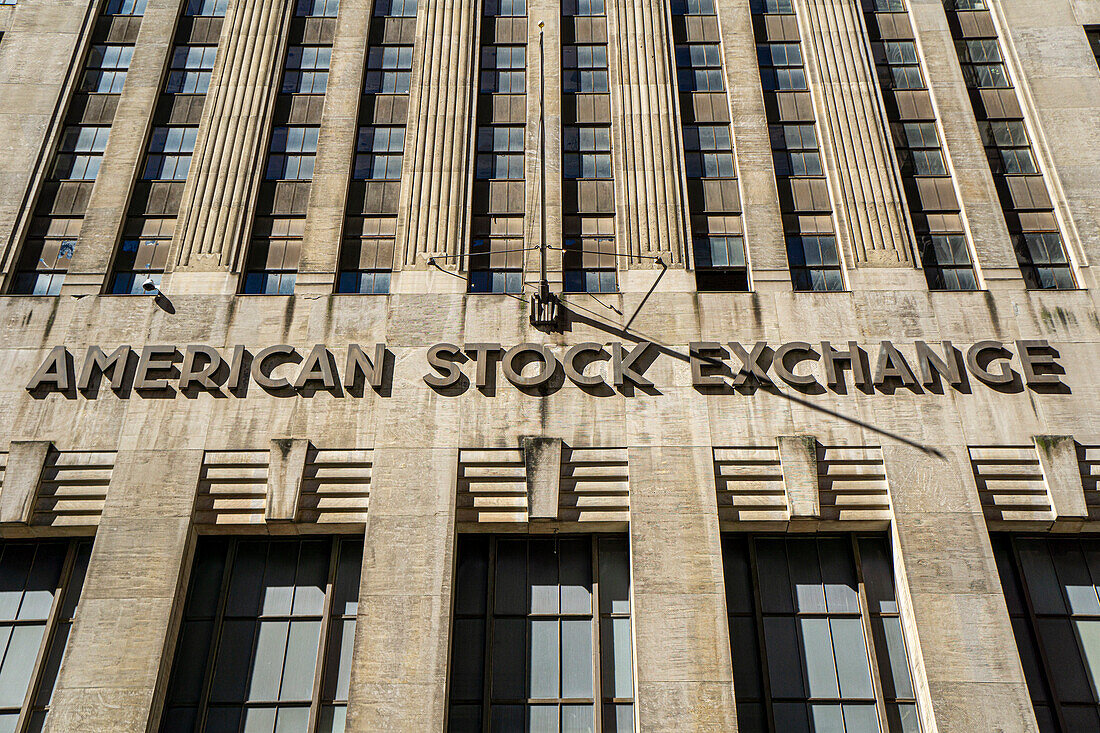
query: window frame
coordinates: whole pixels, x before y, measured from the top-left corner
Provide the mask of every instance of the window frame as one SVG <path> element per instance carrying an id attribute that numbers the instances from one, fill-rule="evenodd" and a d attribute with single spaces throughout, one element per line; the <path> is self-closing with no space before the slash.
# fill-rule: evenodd
<path id="1" fill-rule="evenodd" d="M 44 713 L 43 724 L 50 709 L 61 661 L 59 656 L 57 669 L 49 670 L 51 659 L 56 652 L 55 646 L 58 642 L 67 644 L 86 577 L 88 559 L 91 553 L 93 538 L 83 537 L 68 538 L 46 538 L 27 540 L 16 539 L 0 541 L 0 551 L 14 545 L 34 547 L 35 557 L 43 545 L 67 545 L 58 578 L 54 588 L 50 611 L 44 621 L 36 619 L 4 621 L 1 627 L 29 626 L 33 623 L 43 623 L 44 629 L 33 664 L 28 686 L 19 710 L 15 728 L 18 733 L 28 731 L 33 717 L 38 713 Z M 51 686 L 44 704 L 38 704 L 39 698 L 47 692 L 42 686 L 48 682 Z M 62 626 L 67 626 L 64 643 L 61 641 L 59 632 Z M 72 581 L 79 572 L 79 587 L 74 587 Z M 72 614 L 61 614 L 66 606 L 72 607 Z M 46 680 L 49 673 L 53 675 L 53 680 Z M 77 597 L 69 598 L 74 591 Z"/>
<path id="2" fill-rule="evenodd" d="M 326 699 L 325 688 L 329 675 L 339 673 L 339 650 L 329 649 L 333 626 L 355 616 L 333 608 L 337 592 L 337 576 L 341 568 L 345 544 L 359 544 L 362 548 L 362 539 L 355 535 L 337 534 L 303 535 L 288 537 L 239 534 L 231 535 L 211 534 L 200 536 L 190 562 L 193 573 L 201 542 L 224 541 L 226 545 L 217 591 L 216 606 L 210 621 L 212 625 L 208 647 L 197 660 L 201 667 L 201 690 L 195 706 L 195 724 L 199 730 L 205 730 L 211 707 L 211 694 L 218 667 L 221 639 L 225 631 L 227 621 L 237 617 L 228 616 L 227 610 L 237 554 L 242 543 L 262 542 L 268 547 L 283 542 L 295 543 L 300 556 L 302 545 L 306 542 L 322 540 L 328 543 L 328 565 L 325 572 L 324 596 L 320 614 L 263 614 L 261 609 L 257 615 L 238 617 L 253 620 L 257 626 L 253 636 L 251 657 L 246 662 L 255 664 L 256 645 L 259 635 L 258 626 L 261 620 L 291 620 L 316 619 L 320 626 L 308 714 L 308 731 L 317 731 L 325 706 L 346 706 L 346 699 Z M 181 653 L 180 646 L 188 613 L 194 581 L 193 577 L 184 590 L 181 621 L 174 641 L 163 707 L 157 729 L 163 732 L 168 724 L 168 712 L 174 707 L 191 707 L 187 705 L 173 706 L 171 698 Z M 285 704 L 283 700 L 251 702 L 246 700 L 215 703 L 213 707 L 238 707 L 241 711 L 241 724 L 246 710 L 275 708 L 281 710 Z M 359 586 L 363 571 L 363 556 L 359 555 L 359 575 L 354 582 L 356 605 L 359 601 Z M 334 650 L 337 658 L 331 659 Z M 285 665 L 288 655 L 282 659 Z"/>
<path id="3" fill-rule="evenodd" d="M 522 705 L 527 711 L 534 705 L 557 705 L 559 712 L 566 705 L 591 705 L 595 733 L 603 732 L 605 717 L 618 705 L 631 705 L 633 720 L 637 721 L 637 652 L 633 637 L 635 608 L 629 593 L 629 612 L 603 609 L 600 598 L 600 545 L 602 540 L 623 542 L 626 555 L 628 588 L 631 583 L 631 543 L 627 533 L 584 533 L 524 534 L 465 532 L 456 536 L 456 563 L 459 553 L 458 543 L 464 540 L 472 543 L 483 539 L 487 544 L 484 556 L 486 562 L 484 608 L 479 612 L 458 612 L 457 605 L 459 580 L 456 574 L 452 592 L 451 636 L 445 731 L 450 729 L 452 706 L 480 706 L 482 730 L 490 730 L 493 708 L 499 705 Z M 494 624 L 500 618 L 526 620 L 529 628 L 531 619 L 589 619 L 592 625 L 591 650 L 592 698 L 493 698 Z M 534 613 L 529 609 L 523 614 L 497 613 L 494 604 L 496 587 L 495 583 L 499 541 L 526 541 L 528 554 L 531 542 L 546 541 L 555 543 L 555 555 L 559 552 L 557 543 L 562 540 L 587 540 L 590 564 L 591 598 L 589 613 L 568 613 L 559 608 L 556 613 Z M 455 635 L 454 630 L 459 620 L 479 620 L 484 622 L 481 692 L 478 700 L 454 699 L 450 675 L 454 673 Z M 630 653 L 631 687 L 634 697 L 623 698 L 606 695 L 603 665 L 604 642 L 610 641 L 613 618 L 629 618 L 632 632 Z M 524 669 L 529 672 L 530 648 L 525 653 Z M 525 559 L 525 577 L 529 578 L 530 554 Z M 559 665 L 559 684 L 562 669 Z M 558 589 L 562 587 L 559 577 Z"/>
<path id="4" fill-rule="evenodd" d="M 731 643 L 734 637 L 732 620 L 736 617 L 752 619 L 756 636 L 756 651 L 761 697 L 758 702 L 764 713 L 765 730 L 775 733 L 785 733 L 776 726 L 773 708 L 776 700 L 772 693 L 764 624 L 765 618 L 826 618 L 860 618 L 879 731 L 890 731 L 886 697 L 880 673 L 880 650 L 876 648 L 872 617 L 886 618 L 901 617 L 901 605 L 898 599 L 898 581 L 891 568 L 891 582 L 893 586 L 896 610 L 887 612 L 870 610 L 860 544 L 864 541 L 882 542 L 889 556 L 890 544 L 889 536 L 867 532 L 805 534 L 722 531 L 721 536 L 723 564 L 723 590 L 725 599 L 731 591 L 727 587 L 729 576 L 725 568 L 728 544 L 743 542 L 746 550 L 752 598 L 747 600 L 752 607 L 752 612 L 731 611 L 728 602 L 726 613 Z M 829 610 L 817 612 L 802 612 L 795 605 L 790 612 L 768 613 L 763 610 L 757 540 L 791 540 L 840 540 L 849 543 L 857 587 L 858 610 L 840 613 Z M 892 704 L 913 705 L 917 712 L 919 727 L 921 704 L 916 695 L 917 686 L 916 669 L 906 647 L 905 658 L 914 695 L 910 698 L 892 698 Z M 807 688 L 807 698 L 780 698 L 780 702 L 795 699 L 808 707 L 816 701 L 843 706 L 849 698 L 816 698 L 809 696 Z M 799 657 L 802 678 L 806 680 L 805 658 Z M 801 626 L 795 623 L 796 634 L 801 646 L 802 633 Z"/>

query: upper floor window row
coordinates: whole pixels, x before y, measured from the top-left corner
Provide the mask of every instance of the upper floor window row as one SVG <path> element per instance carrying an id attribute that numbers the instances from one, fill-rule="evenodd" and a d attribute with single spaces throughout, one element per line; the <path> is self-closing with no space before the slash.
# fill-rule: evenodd
<path id="1" fill-rule="evenodd" d="M 147 0 L 108 0 L 106 8 L 104 12 L 105 15 L 126 16 L 143 16 L 146 8 Z M 0 4 L 15 4 L 14 1 L 10 2 L 0 2 Z"/>
<path id="2" fill-rule="evenodd" d="M 417 10 L 417 0 L 376 0 L 374 8 L 374 15 L 381 17 L 415 17 Z"/>
<path id="3" fill-rule="evenodd" d="M 336 17 L 338 12 L 339 4 L 339 0 L 298 0 L 296 8 L 296 15 L 300 17 Z"/>
<path id="4" fill-rule="evenodd" d="M 189 0 L 185 13 L 186 16 L 197 17 L 225 17 L 229 0 Z"/>

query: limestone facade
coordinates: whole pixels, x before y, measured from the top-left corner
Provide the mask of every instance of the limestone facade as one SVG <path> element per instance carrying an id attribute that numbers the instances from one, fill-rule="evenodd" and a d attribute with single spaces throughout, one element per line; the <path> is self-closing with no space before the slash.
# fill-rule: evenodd
<path id="1" fill-rule="evenodd" d="M 45 731 L 170 731 L 171 683 L 198 546 L 211 537 L 356 538 L 364 543 L 346 705 L 346 731 L 438 731 L 450 726 L 459 542 L 466 535 L 546 537 L 588 534 L 629 538 L 632 729 L 642 731 L 732 731 L 755 730 L 739 710 L 738 654 L 757 654 L 732 640 L 723 539 L 742 537 L 880 537 L 887 543 L 919 728 L 924 731 L 1041 731 L 994 555 L 997 537 L 1087 536 L 1100 531 L 1100 285 L 1090 263 L 1100 250 L 1100 72 L 1084 28 L 1100 25 L 1100 0 L 985 0 L 1077 288 L 1029 289 L 1022 273 L 942 0 L 882 1 L 907 13 L 963 219 L 978 290 L 929 290 L 866 24 L 872 0 L 793 0 L 846 289 L 806 293 L 792 286 L 753 22 L 758 0 L 714 0 L 716 28 L 740 202 L 748 292 L 698 291 L 682 108 L 673 37 L 689 1 L 605 0 L 607 47 L 617 263 L 615 292 L 563 293 L 563 128 L 562 57 L 564 9 L 590 3 L 527 0 L 524 271 L 522 293 L 467 293 L 481 47 L 487 10 L 509 0 L 404 0 L 406 16 L 382 17 L 395 1 L 341 0 L 335 22 L 327 93 L 304 218 L 297 286 L 292 294 L 244 294 L 243 272 L 288 56 L 286 36 L 302 4 L 286 0 L 227 0 L 216 54 L 174 234 L 156 295 L 112 295 L 110 283 L 162 93 L 191 0 L 147 0 L 97 178 L 91 185 L 71 264 L 57 295 L 16 294 L 21 257 L 34 232 L 91 47 L 113 0 L 24 0 L 0 6 L 0 330 L 0 545 L 77 538 L 93 541 L 45 721 Z M 412 48 L 407 118 L 386 293 L 339 293 L 345 214 L 371 60 L 368 45 L 388 34 Z M 560 315 L 552 327 L 531 323 L 543 243 Z M 51 677 L 40 659 L 15 730 L 36 730 L 31 691 Z M 559 366 L 542 382 L 535 353 L 508 355 L 520 344 L 548 346 Z M 921 373 L 921 341 L 947 363 L 937 379 Z M 759 342 L 764 383 L 737 370 Z M 538 23 L 548 32 L 544 72 L 538 62 Z M 875 676 L 881 730 L 903 730 L 889 723 Z M 591 342 L 594 350 L 572 362 L 569 350 Z M 445 365 L 462 375 L 438 386 Z M 764 729 L 783 730 L 770 707 Z M 886 340 L 903 356 L 886 364 Z M 1084 730 L 1055 715 L 1057 730 Z M 548 153 L 537 149 L 541 116 Z M 629 373 L 629 353 L 646 347 Z"/>

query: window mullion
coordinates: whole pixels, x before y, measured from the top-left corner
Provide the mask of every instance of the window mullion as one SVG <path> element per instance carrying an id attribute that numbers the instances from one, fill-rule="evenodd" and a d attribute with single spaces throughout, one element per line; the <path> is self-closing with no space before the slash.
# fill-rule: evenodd
<path id="1" fill-rule="evenodd" d="M 330 543 L 330 554 L 328 576 L 324 603 L 321 618 L 321 625 L 317 659 L 315 665 L 315 675 L 308 724 L 308 733 L 313 733 L 317 728 L 321 710 L 321 698 L 326 671 L 325 666 L 325 661 L 328 657 L 327 652 L 328 639 L 330 634 L 331 616 L 335 585 L 335 579 L 340 557 L 341 542 L 339 538 L 331 538 Z"/>
<path id="2" fill-rule="evenodd" d="M 491 686 L 492 672 L 492 655 L 495 620 L 493 603 L 495 584 L 495 578 L 497 543 L 497 536 L 491 536 L 488 545 L 485 617 L 485 643 L 483 663 L 483 687 L 481 711 L 482 715 L 482 733 L 490 733 L 490 712 L 492 704 L 492 690 Z"/>
<path id="3" fill-rule="evenodd" d="M 17 721 L 15 731 L 26 731 L 30 720 L 34 701 L 41 683 L 45 664 L 55 636 L 59 612 L 64 602 L 64 594 L 73 570 L 78 542 L 70 542 L 62 570 L 59 575 L 51 608 L 46 620 L 46 626 L 40 643 L 31 678 Z M 33 573 L 41 546 L 35 552 L 30 570 Z"/>
<path id="4" fill-rule="evenodd" d="M 858 536 L 854 534 L 850 537 L 856 574 L 860 612 L 864 636 L 869 659 L 872 682 L 872 689 L 881 730 L 888 730 L 889 723 L 886 712 L 884 694 L 881 682 L 877 652 L 874 642 L 869 605 L 867 598 L 862 565 L 858 544 Z M 892 551 L 892 547 L 888 545 L 888 549 Z"/>
<path id="5" fill-rule="evenodd" d="M 1056 676 L 1049 661 L 1045 645 L 1037 624 L 1037 616 L 1032 603 L 1032 595 L 1028 583 L 1027 574 L 1023 572 L 1023 566 L 1015 539 L 1011 536 L 1008 541 L 1012 552 L 1013 568 L 1021 587 L 1023 599 L 1027 613 L 1027 622 L 1031 628 L 1039 659 L 1045 678 L 1049 683 L 1050 705 L 1061 731 L 1069 730 L 1064 719 L 1062 709 L 1062 701 L 1055 688 L 1054 683 Z M 1066 603 L 1063 596 L 1062 602 Z"/>
<path id="6" fill-rule="evenodd" d="M 230 540 L 226 553 L 226 559 L 223 571 L 211 639 L 204 664 L 206 669 L 205 677 L 196 715 L 199 730 L 205 730 L 209 701 L 213 678 L 216 666 L 215 661 L 220 644 L 228 598 L 228 590 L 238 546 L 238 540 Z"/>
<path id="7" fill-rule="evenodd" d="M 601 619 L 601 607 L 599 595 L 599 535 L 592 535 L 591 566 L 592 588 L 591 598 L 593 615 L 592 633 L 593 695 L 593 711 L 595 718 L 595 733 L 601 733 L 603 728 L 604 710 L 604 699 L 601 652 L 602 648 Z"/>
<path id="8" fill-rule="evenodd" d="M 767 729 L 774 732 L 774 717 L 772 707 L 772 695 L 770 685 L 766 641 L 764 634 L 764 628 L 762 606 L 762 600 L 760 591 L 756 547 L 754 538 L 748 537 L 746 542 L 748 550 L 753 596 L 753 607 L 755 616 L 762 690 Z"/>

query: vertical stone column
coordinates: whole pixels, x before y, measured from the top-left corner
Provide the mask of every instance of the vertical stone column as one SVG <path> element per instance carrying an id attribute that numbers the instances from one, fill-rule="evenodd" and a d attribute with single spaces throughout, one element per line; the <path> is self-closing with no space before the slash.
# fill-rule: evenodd
<path id="1" fill-rule="evenodd" d="M 76 249 L 65 278 L 63 295 L 98 294 L 101 290 L 124 224 L 134 183 L 141 173 L 140 168 L 148 141 L 153 114 L 162 87 L 181 7 L 181 0 L 150 0 L 143 16 L 123 89 L 113 121 L 107 147 L 93 188 Z"/>
<path id="2" fill-rule="evenodd" d="M 544 232 L 546 246 L 560 247 L 563 240 L 562 191 L 562 143 L 561 0 L 528 0 L 527 123 L 525 133 L 525 189 L 527 201 L 525 220 L 525 247 L 531 248 L 525 255 L 525 275 L 528 282 L 537 284 L 540 273 L 540 253 L 537 248 L 543 243 Z M 546 252 L 548 280 L 556 290 L 561 290 L 562 274 L 562 252 L 557 248 Z M 544 23 L 545 81 L 539 64 L 539 23 Z M 545 149 L 540 151 L 540 85 L 545 82 L 543 118 Z M 541 199 L 545 195 L 546 209 L 544 216 Z"/>
<path id="3" fill-rule="evenodd" d="M 874 67 L 858 0 L 802 0 L 800 10 L 804 52 L 812 86 L 817 86 L 816 105 L 820 109 L 819 124 L 839 226 L 838 234 L 842 241 L 846 239 L 856 267 L 912 267 L 914 263 L 914 243 L 903 201 L 900 177 L 889 139 L 889 132 L 876 84 Z"/>
<path id="4" fill-rule="evenodd" d="M 630 448 L 629 453 L 630 502 L 630 539 L 633 574 L 633 614 L 637 681 L 636 719 L 639 730 L 736 731 L 731 654 L 728 633 L 720 537 L 714 493 L 712 458 L 710 448 L 674 447 Z"/>
<path id="5" fill-rule="evenodd" d="M 412 449 L 405 446 L 375 449 L 354 649 L 355 663 L 350 684 L 347 731 L 440 731 L 444 728 L 455 542 L 454 525 L 457 449 Z"/>
<path id="6" fill-rule="evenodd" d="M 51 2 L 25 2 L 6 10 L 14 12 L 0 48 L 0 69 L 4 69 L 0 84 L 0 128 L 13 134 L 0 135 L 0 268 L 6 273 L 10 272 L 25 226 L 29 222 L 34 200 L 35 180 L 46 176 L 57 137 L 61 134 L 62 116 L 67 97 L 80 82 L 80 65 L 98 4 L 89 0 L 55 0 Z"/>
<path id="7" fill-rule="evenodd" d="M 351 175 L 357 139 L 359 106 L 362 97 L 372 4 L 371 0 L 341 0 L 333 45 L 329 77 L 319 134 L 317 156 L 306 220 L 296 287 L 298 293 L 329 294 L 332 290 L 341 246 L 347 202 L 348 182 Z"/>
<path id="8" fill-rule="evenodd" d="M 1012 73 L 1025 114 L 1030 118 L 1033 151 L 1043 172 L 1062 225 L 1064 244 L 1078 265 L 1082 288 L 1096 288 L 1090 265 L 1100 254 L 1100 191 L 1096 185 L 1100 151 L 1095 144 L 1081 145 L 1082 141 L 1095 141 L 1100 134 L 1100 83 L 1086 36 L 1082 32 L 1082 25 L 1095 23 L 1100 16 L 1100 5 L 1069 0 L 998 0 L 990 4 L 991 13 L 998 26 L 1005 49 L 1006 63 Z"/>
<path id="9" fill-rule="evenodd" d="M 718 0 L 719 23 L 723 50 L 735 153 L 741 190 L 746 249 L 754 291 L 791 291 L 792 287 L 772 155 L 769 129 L 763 98 L 750 4 L 741 0 Z"/>
<path id="10" fill-rule="evenodd" d="M 958 186 L 965 225 L 969 230 L 983 284 L 987 289 L 1023 288 L 1023 281 L 973 111 L 969 94 L 957 56 L 942 0 L 909 0 L 913 25 L 923 56 L 924 67 L 943 131 L 945 149 Z"/>
<path id="11" fill-rule="evenodd" d="M 478 88 L 475 79 L 478 15 L 481 4 L 475 0 L 423 0 L 416 35 L 421 58 L 414 60 L 405 156 L 412 156 L 411 167 L 406 161 L 397 236 L 399 254 L 394 269 L 424 269 L 433 253 L 456 257 L 461 252 L 467 229 L 471 150 L 474 112 L 471 98 Z M 457 258 L 445 261 L 453 267 Z"/>
<path id="12" fill-rule="evenodd" d="M 668 265 L 683 267 L 686 262 L 685 203 L 682 197 L 684 176 L 678 142 L 679 122 L 675 97 L 674 62 L 666 3 L 659 0 L 617 0 L 608 4 L 609 38 L 608 49 L 613 118 L 621 124 L 613 132 L 615 164 L 617 229 L 620 238 L 619 251 L 624 254 L 662 257 Z M 628 260 L 620 264 L 648 269 L 655 266 L 648 260 Z"/>
<path id="13" fill-rule="evenodd" d="M 264 148 L 281 70 L 287 24 L 294 5 L 290 0 L 234 0 L 228 11 L 187 184 L 184 191 L 176 234 L 178 256 L 173 274 L 173 282 L 187 281 L 187 291 L 234 292 L 235 283 L 230 274 L 236 269 L 250 226 L 250 218 L 265 153 Z"/>
<path id="14" fill-rule="evenodd" d="M 887 446 L 883 449 L 895 519 L 895 562 L 898 591 L 912 664 L 917 671 L 918 695 L 927 730 L 957 731 L 970 730 L 1033 731 L 1037 729 L 981 506 L 973 480 L 965 447 L 941 448 L 947 459 L 924 454 L 909 447 Z"/>
<path id="15" fill-rule="evenodd" d="M 173 613 L 182 597 L 194 502 L 202 463 L 203 450 L 137 450 L 119 451 L 64 661 L 55 690 L 47 725 L 49 733 L 80 731 L 146 732 L 152 714 L 158 679 L 167 673 L 171 660 L 164 650 L 172 648 L 168 635 L 174 631 Z"/>

